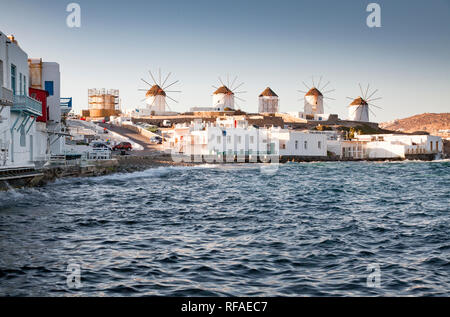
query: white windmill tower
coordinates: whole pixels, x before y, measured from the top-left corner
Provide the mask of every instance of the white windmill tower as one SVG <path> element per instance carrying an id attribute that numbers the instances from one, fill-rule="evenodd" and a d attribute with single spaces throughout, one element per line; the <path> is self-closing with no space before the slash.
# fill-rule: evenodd
<path id="1" fill-rule="evenodd" d="M 236 99 L 243 101 L 246 101 L 236 96 L 236 94 L 245 93 L 245 91 L 235 91 L 239 88 L 245 83 L 243 82 L 238 85 L 234 86 L 237 79 L 237 75 L 231 83 L 230 83 L 228 75 L 227 78 L 227 84 L 226 86 L 219 76 L 219 82 L 221 83 L 221 87 L 211 86 L 216 89 L 213 95 L 213 107 L 219 111 L 223 111 L 227 109 L 235 110 L 235 104 L 237 105 Z"/>
<path id="2" fill-rule="evenodd" d="M 325 85 L 321 86 L 322 78 L 321 76 L 316 88 L 314 80 L 312 77 L 312 86 L 308 86 L 305 82 L 302 82 L 304 86 L 308 89 L 307 91 L 297 90 L 300 92 L 305 93 L 304 100 L 304 114 L 309 115 L 324 114 L 324 98 L 333 100 L 335 99 L 325 96 L 325 94 L 330 93 L 336 89 L 332 89 L 322 93 L 323 90 L 329 85 L 330 81 L 328 81 Z"/>
<path id="3" fill-rule="evenodd" d="M 275 113 L 279 112 L 279 98 L 277 94 L 269 87 L 267 87 L 259 96 L 259 113 Z"/>
<path id="4" fill-rule="evenodd" d="M 148 109 L 156 114 L 162 114 L 166 112 L 166 107 L 170 109 L 166 99 L 167 97 L 176 103 L 179 102 L 166 94 L 168 93 L 178 93 L 182 91 L 169 91 L 166 89 L 179 82 L 179 79 L 167 85 L 166 84 L 171 74 L 170 71 L 162 82 L 162 76 L 160 68 L 159 71 L 158 82 L 155 78 L 150 70 L 149 71 L 150 76 L 152 79 L 154 84 L 151 84 L 145 80 L 141 78 L 143 82 L 150 86 L 150 89 L 138 89 L 141 91 L 146 91 L 145 97 L 144 99 Z"/>
<path id="5" fill-rule="evenodd" d="M 382 109 L 382 108 L 377 106 L 372 103 L 373 101 L 381 99 L 381 97 L 377 98 L 372 98 L 378 90 L 376 90 L 369 94 L 369 83 L 364 93 L 361 84 L 359 84 L 360 91 L 362 95 L 356 98 L 348 97 L 347 98 L 353 101 L 348 107 L 348 114 L 349 120 L 356 121 L 369 122 L 369 111 L 375 116 L 376 116 L 374 112 L 369 108 L 370 106 Z"/>

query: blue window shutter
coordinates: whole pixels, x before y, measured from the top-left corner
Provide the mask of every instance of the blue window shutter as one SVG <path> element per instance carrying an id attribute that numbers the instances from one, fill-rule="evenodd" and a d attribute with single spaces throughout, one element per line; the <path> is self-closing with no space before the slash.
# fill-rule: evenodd
<path id="1" fill-rule="evenodd" d="M 49 94 L 51 97 L 54 93 L 54 85 L 53 81 L 45 81 L 45 89 Z"/>

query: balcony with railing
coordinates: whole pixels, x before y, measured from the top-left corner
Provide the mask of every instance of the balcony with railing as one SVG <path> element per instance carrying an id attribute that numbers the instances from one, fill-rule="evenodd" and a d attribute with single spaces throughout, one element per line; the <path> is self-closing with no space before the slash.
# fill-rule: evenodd
<path id="1" fill-rule="evenodd" d="M 60 98 L 60 102 L 61 110 L 63 114 L 69 113 L 72 109 L 72 97 L 68 97 L 64 98 Z"/>
<path id="2" fill-rule="evenodd" d="M 4 87 L 0 87 L 0 106 L 12 106 L 13 104 L 13 94 L 12 90 L 8 89 Z"/>
<path id="3" fill-rule="evenodd" d="M 42 114 L 42 104 L 41 102 L 30 97 L 25 95 L 15 95 L 13 99 L 14 99 L 14 102 L 11 111 L 22 112 L 31 115 L 37 116 L 41 116 Z"/>

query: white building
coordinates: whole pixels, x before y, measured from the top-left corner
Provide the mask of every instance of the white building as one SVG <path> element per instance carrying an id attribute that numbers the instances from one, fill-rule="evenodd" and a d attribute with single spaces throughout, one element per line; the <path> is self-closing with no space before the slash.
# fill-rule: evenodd
<path id="1" fill-rule="evenodd" d="M 64 147 L 65 141 L 62 133 L 61 114 L 62 116 L 61 107 L 60 80 L 60 71 L 59 64 L 55 62 L 43 62 L 41 58 L 30 58 L 28 61 L 30 77 L 30 87 L 44 90 L 48 92 L 47 103 L 48 119 L 46 123 L 46 133 L 48 134 L 49 154 L 59 155 L 64 153 Z"/>
<path id="2" fill-rule="evenodd" d="M 327 137 L 323 134 L 277 128 L 278 127 L 266 128 L 258 128 L 253 126 L 249 126 L 247 120 L 237 117 L 228 117 L 224 118 L 217 118 L 216 122 L 212 123 L 205 123 L 198 120 L 193 122 L 189 125 L 185 124 L 180 124 L 175 126 L 166 145 L 166 149 L 170 149 L 186 155 L 209 156 L 243 157 L 248 156 L 250 159 L 268 155 L 273 155 L 291 157 L 325 157 L 327 154 Z"/>
<path id="3" fill-rule="evenodd" d="M 34 162 L 37 155 L 36 145 L 41 143 L 38 139 L 39 135 L 36 131 L 36 118 L 42 115 L 42 103 L 28 96 L 29 80 L 28 57 L 26 53 L 22 50 L 13 36 L 7 37 L 0 31 L 0 153 L 0 167 L 4 168 L 29 167 L 34 167 Z"/>
<path id="4" fill-rule="evenodd" d="M 348 106 L 348 114 L 349 120 L 356 121 L 370 122 L 369 121 L 369 106 L 367 102 L 361 97 L 357 97 L 359 98 L 354 99 L 352 103 Z"/>
<path id="5" fill-rule="evenodd" d="M 216 108 L 221 110 L 218 111 L 222 111 L 226 109 L 234 109 L 235 105 L 235 103 L 234 98 L 235 98 L 234 94 L 229 88 L 225 86 L 220 86 L 213 94 L 213 108 L 216 109 Z"/>
<path id="6" fill-rule="evenodd" d="M 443 142 L 441 137 L 429 135 L 408 135 L 386 134 L 379 134 L 377 135 L 359 135 L 355 136 L 355 139 L 341 142 L 342 149 L 341 150 L 341 157 L 345 158 L 364 159 L 403 159 L 417 155 L 426 154 L 431 155 L 438 154 L 443 152 Z"/>
<path id="7" fill-rule="evenodd" d="M 259 96 L 259 113 L 275 113 L 279 112 L 279 98 L 278 96 L 271 88 L 267 87 Z"/>

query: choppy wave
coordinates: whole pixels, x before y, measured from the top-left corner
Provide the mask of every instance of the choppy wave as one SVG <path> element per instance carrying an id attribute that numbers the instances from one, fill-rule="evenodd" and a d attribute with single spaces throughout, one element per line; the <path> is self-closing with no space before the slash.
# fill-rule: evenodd
<path id="1" fill-rule="evenodd" d="M 0 193 L 0 295 L 46 296 L 103 295 L 231 296 L 272 296 L 423 295 L 450 296 L 450 278 L 449 243 L 450 227 L 449 209 L 450 168 L 449 159 L 436 162 L 390 162 L 380 163 L 358 162 L 321 162 L 281 164 L 273 175 L 265 173 L 263 165 L 210 165 L 190 167 L 161 167 L 140 172 L 85 178 L 62 179 L 43 188 L 23 189 Z M 81 288 L 71 288 L 66 284 L 68 264 L 78 264 L 81 268 Z M 380 287 L 368 287 L 368 265 L 380 265 Z"/>

